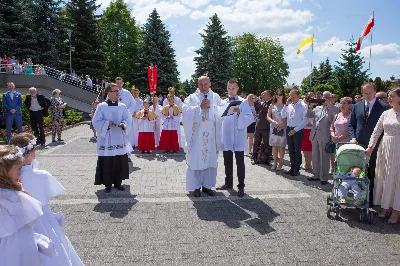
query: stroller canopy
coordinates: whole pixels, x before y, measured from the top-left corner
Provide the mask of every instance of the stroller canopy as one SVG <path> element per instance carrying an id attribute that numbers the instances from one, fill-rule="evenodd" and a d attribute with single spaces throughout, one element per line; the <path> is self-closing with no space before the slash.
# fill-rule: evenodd
<path id="1" fill-rule="evenodd" d="M 345 144 L 340 146 L 336 152 L 337 167 L 337 171 L 342 172 L 348 172 L 351 167 L 356 166 L 360 168 L 365 172 L 365 168 L 369 161 L 369 157 L 365 154 L 365 150 L 362 146 L 355 144 Z"/>

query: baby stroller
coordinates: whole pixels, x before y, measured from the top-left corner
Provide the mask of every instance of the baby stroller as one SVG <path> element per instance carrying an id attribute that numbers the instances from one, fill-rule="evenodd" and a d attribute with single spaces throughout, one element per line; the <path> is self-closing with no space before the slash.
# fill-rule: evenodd
<path id="1" fill-rule="evenodd" d="M 360 209 L 360 222 L 366 221 L 369 223 L 373 223 L 373 214 L 369 209 L 369 186 L 370 180 L 366 178 L 369 161 L 369 157 L 365 153 L 365 149 L 361 146 L 356 144 L 342 143 L 338 143 L 335 158 L 335 163 L 334 180 L 332 192 L 327 197 L 327 217 L 332 219 L 332 212 L 334 213 L 334 217 L 338 220 L 340 212 L 340 208 L 344 206 L 351 207 L 355 207 L 356 209 Z M 338 194 L 338 188 L 344 180 L 357 180 L 362 192 L 361 195 L 358 206 L 354 206 L 354 195 L 349 191 L 344 197 L 346 203 L 341 203 Z M 363 170 L 359 177 L 350 177 L 346 174 L 353 165 Z"/>

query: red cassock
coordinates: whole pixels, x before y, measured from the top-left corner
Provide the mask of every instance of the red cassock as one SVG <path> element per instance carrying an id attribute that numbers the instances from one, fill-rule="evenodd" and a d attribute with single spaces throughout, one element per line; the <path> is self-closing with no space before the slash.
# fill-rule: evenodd
<path id="1" fill-rule="evenodd" d="M 138 141 L 138 150 L 141 151 L 151 151 L 155 150 L 155 143 L 154 132 L 139 132 Z"/>
<path id="2" fill-rule="evenodd" d="M 162 130 L 158 149 L 161 150 L 170 150 L 178 152 L 179 150 L 178 134 L 177 130 Z"/>

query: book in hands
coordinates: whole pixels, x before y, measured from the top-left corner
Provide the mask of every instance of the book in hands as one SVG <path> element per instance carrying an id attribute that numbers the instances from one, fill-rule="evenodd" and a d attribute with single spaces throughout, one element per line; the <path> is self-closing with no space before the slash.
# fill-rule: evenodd
<path id="1" fill-rule="evenodd" d="M 239 106 L 242 102 L 243 101 L 232 101 L 227 107 L 221 117 L 227 116 L 232 114 L 233 113 L 233 109 Z"/>

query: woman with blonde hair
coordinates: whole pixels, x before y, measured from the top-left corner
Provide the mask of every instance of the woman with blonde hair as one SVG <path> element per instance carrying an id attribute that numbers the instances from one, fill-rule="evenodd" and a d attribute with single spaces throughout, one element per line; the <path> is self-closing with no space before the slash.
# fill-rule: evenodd
<path id="1" fill-rule="evenodd" d="M 251 155 L 253 150 L 254 138 L 254 137 L 256 122 L 255 122 L 254 122 L 248 126 L 247 129 L 248 147 L 249 151 L 249 155 Z M 255 110 L 254 103 L 257 99 L 257 97 L 253 94 L 249 94 L 247 97 L 247 102 L 249 103 L 251 111 L 254 117 L 254 120 L 256 121 L 257 115 L 256 111 Z"/>

